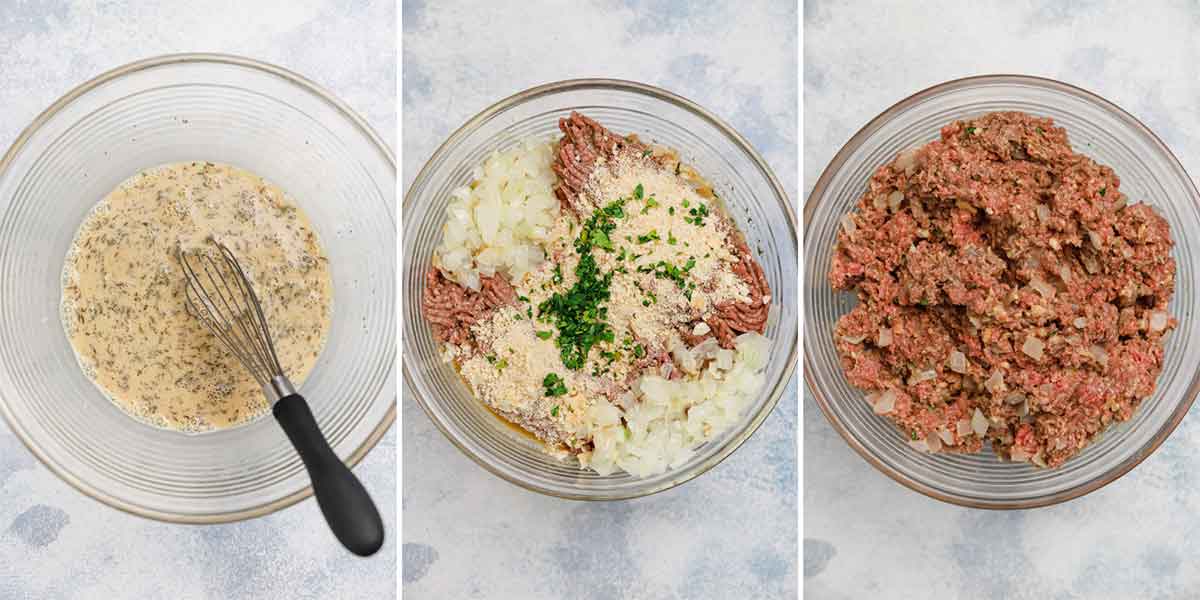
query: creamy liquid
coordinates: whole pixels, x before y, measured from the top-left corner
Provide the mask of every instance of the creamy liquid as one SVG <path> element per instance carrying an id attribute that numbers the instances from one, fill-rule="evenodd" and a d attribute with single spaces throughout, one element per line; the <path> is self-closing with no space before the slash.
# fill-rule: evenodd
<path id="1" fill-rule="evenodd" d="M 308 219 L 281 189 L 246 171 L 223 164 L 196 162 L 165 165 L 141 172 L 122 183 L 93 209 L 78 231 L 63 270 L 62 322 L 85 373 L 116 405 L 135 418 L 167 429 L 201 431 L 237 425 L 254 419 L 270 410 L 262 391 L 253 378 L 185 306 L 185 279 L 176 250 L 212 248 L 209 239 L 223 243 L 235 254 L 261 300 L 281 365 L 291 381 L 298 387 L 311 371 L 323 346 L 330 325 L 332 285 L 327 258 Z"/>

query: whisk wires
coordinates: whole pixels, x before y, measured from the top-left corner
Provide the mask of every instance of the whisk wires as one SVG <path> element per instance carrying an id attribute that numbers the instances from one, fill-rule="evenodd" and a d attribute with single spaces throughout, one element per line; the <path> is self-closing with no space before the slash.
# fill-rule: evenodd
<path id="1" fill-rule="evenodd" d="M 179 260 L 186 277 L 186 298 L 187 310 L 208 328 L 251 374 L 263 389 L 270 391 L 273 378 L 283 376 L 283 370 L 279 362 L 261 304 L 246 275 L 233 253 L 225 245 L 213 241 L 219 255 L 215 259 L 211 252 L 191 252 L 178 249 Z"/>

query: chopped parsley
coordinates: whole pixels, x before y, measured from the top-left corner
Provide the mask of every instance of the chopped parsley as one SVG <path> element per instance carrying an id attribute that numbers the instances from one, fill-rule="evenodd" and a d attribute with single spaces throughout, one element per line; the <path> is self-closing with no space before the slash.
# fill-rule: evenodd
<path id="1" fill-rule="evenodd" d="M 677 243 L 677 239 L 673 236 L 673 232 L 669 231 L 668 244 L 671 245 L 676 245 Z"/>
<path id="2" fill-rule="evenodd" d="M 977 129 L 976 127 L 972 126 L 968 127 L 967 127 L 965 131 L 967 135 L 973 135 L 976 133 Z"/>
<path id="3" fill-rule="evenodd" d="M 633 351 L 635 357 L 640 358 L 644 357 L 646 355 L 646 351 L 643 345 L 640 343 L 634 346 Z"/>
<path id="4" fill-rule="evenodd" d="M 544 340 L 550 339 L 554 333 L 551 331 L 536 331 L 536 336 L 541 339 Z"/>
<path id="5" fill-rule="evenodd" d="M 644 158 L 648 157 L 652 154 L 652 150 L 648 149 L 643 151 L 642 156 Z"/>
<path id="6" fill-rule="evenodd" d="M 559 405 L 554 405 L 551 410 L 550 413 L 552 417 L 557 417 L 559 412 Z"/>
<path id="7" fill-rule="evenodd" d="M 694 267 L 696 262 L 694 258 L 690 258 L 683 267 L 680 267 L 665 261 L 659 261 L 653 265 L 645 265 L 637 267 L 638 272 L 647 273 L 653 273 L 658 279 L 668 279 L 674 281 L 681 290 L 687 286 L 686 277 L 689 271 Z"/>
<path id="8" fill-rule="evenodd" d="M 485 358 L 488 362 L 493 364 L 496 362 L 496 358 L 495 354 L 489 354 L 485 356 Z"/>
<path id="9" fill-rule="evenodd" d="M 641 211 L 641 214 L 645 214 L 652 208 L 660 206 L 655 197 L 652 195 L 646 199 L 645 205 Z"/>
<path id="10" fill-rule="evenodd" d="M 539 317 L 554 324 L 559 334 L 555 341 L 563 363 L 568 369 L 577 370 L 583 367 L 593 346 L 601 342 L 612 342 L 615 334 L 606 322 L 608 309 L 601 305 L 608 300 L 613 273 L 601 273 L 591 252 L 594 246 L 603 247 L 596 243 L 596 232 L 604 232 L 604 240 L 615 225 L 611 219 L 623 217 L 622 199 L 594 212 L 574 245 L 581 258 L 575 268 L 576 282 L 567 292 L 554 294 L 538 306 Z"/>
<path id="11" fill-rule="evenodd" d="M 546 375 L 543 380 L 543 384 L 545 396 L 554 397 L 565 395 L 567 391 L 564 380 L 555 373 L 551 372 Z"/>
<path id="12" fill-rule="evenodd" d="M 639 200 L 643 199 L 644 190 L 643 186 L 640 182 L 635 188 L 633 192 L 634 197 Z"/>
<path id="13" fill-rule="evenodd" d="M 704 217 L 708 216 L 709 212 L 706 205 L 704 203 L 700 203 L 696 208 L 693 208 L 688 211 L 691 216 L 684 219 L 687 223 L 700 227 L 704 226 Z"/>
<path id="14" fill-rule="evenodd" d="M 563 281 L 563 276 L 561 270 L 561 265 L 556 264 L 553 270 L 553 276 L 552 280 L 554 284 L 561 284 Z"/>
<path id="15" fill-rule="evenodd" d="M 668 213 L 671 217 L 672 216 L 675 214 L 675 209 L 673 206 L 668 208 Z"/>
<path id="16" fill-rule="evenodd" d="M 1099 193 L 1102 197 L 1106 196 L 1107 187 L 1106 189 L 1106 187 L 1099 189 Z"/>
<path id="17" fill-rule="evenodd" d="M 655 229 L 651 229 L 648 233 L 638 236 L 637 240 L 639 244 L 643 244 L 661 239 L 659 235 Z"/>
<path id="18" fill-rule="evenodd" d="M 685 199 L 683 200 L 682 201 L 682 207 L 685 208 L 689 208 L 690 204 L 689 200 Z"/>
<path id="19" fill-rule="evenodd" d="M 508 365 L 507 359 L 502 358 L 494 364 L 497 370 L 502 372 Z"/>
<path id="20" fill-rule="evenodd" d="M 596 211 L 584 225 L 575 243 L 576 251 L 582 255 L 593 247 L 598 247 L 611 252 L 614 248 L 609 235 L 616 226 L 615 219 L 624 217 L 623 199 L 619 199 Z"/>
<path id="21" fill-rule="evenodd" d="M 520 295 L 516 298 L 520 301 L 528 303 L 530 301 L 529 298 L 523 295 Z"/>

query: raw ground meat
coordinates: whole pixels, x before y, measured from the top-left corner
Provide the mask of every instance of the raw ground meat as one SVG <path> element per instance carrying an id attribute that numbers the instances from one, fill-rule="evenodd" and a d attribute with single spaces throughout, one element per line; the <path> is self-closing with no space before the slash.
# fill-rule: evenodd
<path id="1" fill-rule="evenodd" d="M 437 267 L 431 266 L 427 272 L 423 301 L 424 315 L 429 322 L 435 339 L 440 342 L 461 345 L 473 340 L 471 326 L 485 319 L 497 308 L 516 301 L 516 294 L 510 283 L 501 276 L 481 277 L 481 290 L 474 291 L 446 278 Z"/>
<path id="2" fill-rule="evenodd" d="M 1163 363 L 1163 336 L 1178 324 L 1166 311 L 1175 286 L 1175 263 L 1170 254 L 1172 242 L 1167 222 L 1148 205 L 1129 203 L 1113 170 L 1071 150 L 1066 131 L 1048 119 L 1005 111 L 944 126 L 939 140 L 905 153 L 875 172 L 855 211 L 844 217 L 828 278 L 835 289 L 855 291 L 861 303 L 837 322 L 834 341 L 849 383 L 870 392 L 868 399 L 908 434 L 916 445 L 933 451 L 975 452 L 986 439 L 1002 457 L 1054 467 L 1076 454 L 1112 423 L 1128 419 L 1142 400 L 1152 394 Z"/>

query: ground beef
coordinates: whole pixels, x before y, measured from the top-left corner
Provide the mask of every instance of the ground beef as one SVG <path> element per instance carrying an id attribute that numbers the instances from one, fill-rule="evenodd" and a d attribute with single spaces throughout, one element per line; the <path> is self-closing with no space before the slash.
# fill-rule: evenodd
<path id="1" fill-rule="evenodd" d="M 875 172 L 854 213 L 844 216 L 828 278 L 835 289 L 855 291 L 860 302 L 835 327 L 835 344 L 849 382 L 872 393 L 867 397 L 917 443 L 936 451 L 974 452 L 987 440 L 1000 456 L 1057 467 L 1083 448 L 1111 423 L 1128 419 L 1141 401 L 1153 393 L 1163 358 L 1163 336 L 1178 324 L 1166 311 L 1176 283 L 1169 224 L 1147 204 L 1129 204 L 1115 172 L 1070 149 L 1066 131 L 1048 119 L 1007 111 L 944 126 L 939 140 L 901 155 Z"/>
<path id="2" fill-rule="evenodd" d="M 424 315 L 429 322 L 435 339 L 440 342 L 461 345 L 473 340 L 471 326 L 485 319 L 497 308 L 516 301 L 516 292 L 503 276 L 481 277 L 481 290 L 474 291 L 446 278 L 438 268 L 431 266 L 427 273 L 423 301 Z"/>
<path id="3" fill-rule="evenodd" d="M 559 179 L 555 192 L 564 210 L 569 210 L 578 215 L 590 214 L 591 209 L 577 206 L 577 201 L 590 176 L 596 161 L 601 158 L 610 160 L 625 152 L 641 154 L 648 148 L 633 137 L 622 137 L 612 132 L 594 120 L 573 111 L 570 116 L 559 120 L 559 127 L 563 134 L 552 168 Z"/>

